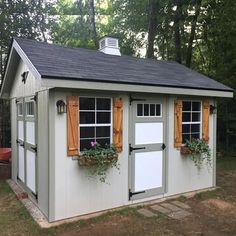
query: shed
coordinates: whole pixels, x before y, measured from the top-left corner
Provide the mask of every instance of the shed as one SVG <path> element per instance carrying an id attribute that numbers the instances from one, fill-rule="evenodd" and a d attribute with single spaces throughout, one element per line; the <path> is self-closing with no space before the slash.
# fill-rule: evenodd
<path id="1" fill-rule="evenodd" d="M 118 39 L 107 36 L 100 39 L 99 51 L 80 48 L 65 47 L 26 39 L 13 38 L 1 91 L 1 98 L 10 98 L 11 102 L 12 152 L 12 179 L 24 189 L 50 222 L 119 207 L 193 191 L 210 188 L 216 186 L 216 109 L 216 98 L 233 97 L 233 90 L 226 86 L 175 62 L 149 59 L 142 59 L 119 54 Z M 86 148 L 90 148 L 90 143 L 95 140 L 101 144 L 114 143 L 119 151 L 118 160 L 121 170 L 109 169 L 108 184 L 101 183 L 98 179 L 89 179 L 82 167 L 78 165 L 77 156 Z M 181 155 L 180 147 L 193 138 L 202 138 L 207 141 L 212 153 L 212 168 L 208 169 L 205 164 L 202 169 L 198 170 L 188 156 Z M 67 104 L 65 113 L 58 113 L 57 106 Z"/>

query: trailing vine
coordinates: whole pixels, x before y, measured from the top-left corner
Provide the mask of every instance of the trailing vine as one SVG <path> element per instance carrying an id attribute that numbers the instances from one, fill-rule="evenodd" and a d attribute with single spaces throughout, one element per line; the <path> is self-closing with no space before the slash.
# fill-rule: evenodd
<path id="1" fill-rule="evenodd" d="M 203 162 L 206 161 L 207 166 L 211 168 L 212 166 L 212 162 L 211 151 L 209 146 L 207 142 L 203 139 L 192 139 L 191 142 L 189 141 L 186 142 L 186 147 L 190 148 L 189 149 L 189 154 L 191 158 L 194 162 L 195 166 L 199 169 L 203 168 L 202 167 Z"/>

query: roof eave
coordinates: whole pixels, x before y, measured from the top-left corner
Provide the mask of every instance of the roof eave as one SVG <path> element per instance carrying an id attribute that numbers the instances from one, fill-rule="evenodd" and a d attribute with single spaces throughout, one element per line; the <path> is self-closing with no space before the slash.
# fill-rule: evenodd
<path id="1" fill-rule="evenodd" d="M 82 89 L 112 91 L 132 92 L 153 93 L 163 94 L 188 95 L 199 96 L 214 97 L 218 97 L 233 98 L 233 91 L 229 90 L 215 90 L 209 89 L 187 88 L 176 87 L 164 86 L 142 85 L 122 83 L 103 82 L 99 81 L 93 82 L 89 81 L 75 80 L 55 78 L 48 78 L 44 75 L 42 81 L 42 86 L 49 88 L 67 88 Z"/>

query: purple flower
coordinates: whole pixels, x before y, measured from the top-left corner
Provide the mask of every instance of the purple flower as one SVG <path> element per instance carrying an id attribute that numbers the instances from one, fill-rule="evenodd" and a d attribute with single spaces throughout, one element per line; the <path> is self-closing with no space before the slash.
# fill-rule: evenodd
<path id="1" fill-rule="evenodd" d="M 92 142 L 91 141 L 91 146 L 94 147 L 98 144 L 97 143 L 96 141 Z"/>

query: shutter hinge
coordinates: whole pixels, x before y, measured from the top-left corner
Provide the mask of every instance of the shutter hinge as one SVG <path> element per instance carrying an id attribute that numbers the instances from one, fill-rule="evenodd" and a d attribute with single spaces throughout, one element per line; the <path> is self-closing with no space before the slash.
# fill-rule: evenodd
<path id="1" fill-rule="evenodd" d="M 15 102 L 16 104 L 20 101 L 16 99 Z"/>
<path id="2" fill-rule="evenodd" d="M 131 189 L 129 189 L 129 201 L 131 199 L 133 195 L 142 194 L 140 193 L 145 193 L 146 191 L 132 192 L 131 193 Z"/>
<path id="3" fill-rule="evenodd" d="M 129 100 L 130 105 L 131 105 L 133 101 L 146 101 L 146 99 L 142 99 L 134 98 L 131 96 L 130 95 Z"/>

